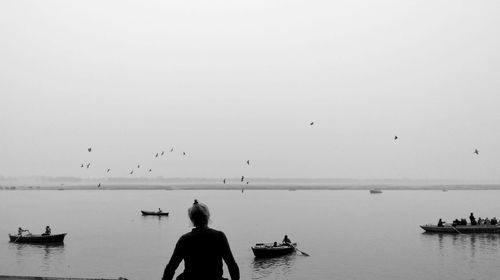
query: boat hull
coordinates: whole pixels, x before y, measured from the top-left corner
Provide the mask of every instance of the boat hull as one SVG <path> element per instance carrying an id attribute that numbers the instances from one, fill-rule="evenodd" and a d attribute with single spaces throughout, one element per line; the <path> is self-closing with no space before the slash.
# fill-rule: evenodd
<path id="1" fill-rule="evenodd" d="M 161 212 L 161 213 L 150 211 L 145 211 L 141 210 L 142 215 L 147 216 L 147 215 L 156 216 L 167 216 L 170 214 L 167 212 Z"/>
<path id="2" fill-rule="evenodd" d="M 500 226 L 496 225 L 459 225 L 454 227 L 452 226 L 447 226 L 439 227 L 436 225 L 422 225 L 421 228 L 430 233 L 440 233 L 463 234 L 486 233 L 493 233 L 497 234 L 500 233 Z"/>
<path id="3" fill-rule="evenodd" d="M 20 243 L 27 243 L 40 244 L 57 243 L 61 243 L 63 242 L 66 235 L 66 233 L 62 233 L 64 234 L 43 235 L 31 235 L 23 236 L 19 237 L 18 235 L 13 235 L 9 234 L 9 237 L 11 242 Z"/>
<path id="4" fill-rule="evenodd" d="M 295 248 L 297 245 L 297 243 L 293 243 L 292 246 L 286 246 L 281 244 L 275 247 L 274 247 L 272 243 L 259 243 L 261 244 L 256 244 L 256 246 L 251 247 L 252 250 L 256 258 L 267 258 L 281 256 L 289 254 L 295 252 Z"/>

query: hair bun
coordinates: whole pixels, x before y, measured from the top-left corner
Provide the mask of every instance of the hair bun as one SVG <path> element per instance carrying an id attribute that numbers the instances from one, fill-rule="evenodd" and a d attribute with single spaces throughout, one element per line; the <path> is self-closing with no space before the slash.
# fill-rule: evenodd
<path id="1" fill-rule="evenodd" d="M 194 204 L 198 204 L 198 203 L 197 199 L 195 199 L 193 204 L 196 205 Z"/>

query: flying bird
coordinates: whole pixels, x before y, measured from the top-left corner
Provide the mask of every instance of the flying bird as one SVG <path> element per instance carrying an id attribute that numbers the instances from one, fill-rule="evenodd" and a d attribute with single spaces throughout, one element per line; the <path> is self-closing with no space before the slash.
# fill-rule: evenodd
<path id="1" fill-rule="evenodd" d="M 165 152 L 163 150 L 161 153 L 161 156 L 163 156 Z"/>
<path id="2" fill-rule="evenodd" d="M 137 168 L 140 168 L 140 165 L 138 163 Z"/>
<path id="3" fill-rule="evenodd" d="M 250 163 L 250 161 L 248 160 L 246 162 L 248 166 Z"/>
<path id="4" fill-rule="evenodd" d="M 310 122 L 310 126 L 314 125 L 314 122 Z"/>
<path id="5" fill-rule="evenodd" d="M 249 183 L 247 180 L 246 184 L 248 185 Z"/>
<path id="6" fill-rule="evenodd" d="M 149 169 L 149 172 L 153 171 L 151 170 L 153 169 Z"/>
<path id="7" fill-rule="evenodd" d="M 101 183 L 99 183 L 98 186 L 99 189 L 101 187 Z"/>
<path id="8" fill-rule="evenodd" d="M 241 182 L 245 181 L 244 180 L 244 176 L 241 177 Z"/>
<path id="9" fill-rule="evenodd" d="M 174 148 L 171 148 L 170 152 L 173 152 Z"/>
<path id="10" fill-rule="evenodd" d="M 85 167 L 84 166 L 84 164 L 81 164 L 81 168 Z"/>
<path id="11" fill-rule="evenodd" d="M 133 170 L 132 171 L 131 169 L 130 174 L 133 174 Z"/>
<path id="12" fill-rule="evenodd" d="M 397 140 L 398 138 L 397 134 L 395 137 L 394 135 L 394 140 Z"/>
<path id="13" fill-rule="evenodd" d="M 479 153 L 478 149 L 475 149 L 474 153 L 478 155 L 479 155 Z"/>
<path id="14" fill-rule="evenodd" d="M 184 151 L 183 153 L 184 157 L 186 154 Z"/>
<path id="15" fill-rule="evenodd" d="M 90 164 L 89 162 L 86 167 L 87 167 L 87 170 L 89 168 Z"/>
<path id="16" fill-rule="evenodd" d="M 157 152 L 155 156 L 157 158 L 159 154 Z"/>
<path id="17" fill-rule="evenodd" d="M 107 170 L 107 173 L 111 172 L 110 171 L 109 167 Z"/>
<path id="18" fill-rule="evenodd" d="M 226 179 L 223 179 L 223 184 L 226 184 Z"/>
<path id="19" fill-rule="evenodd" d="M 92 150 L 92 148 L 90 146 L 87 150 L 89 151 L 87 152 L 91 152 Z"/>

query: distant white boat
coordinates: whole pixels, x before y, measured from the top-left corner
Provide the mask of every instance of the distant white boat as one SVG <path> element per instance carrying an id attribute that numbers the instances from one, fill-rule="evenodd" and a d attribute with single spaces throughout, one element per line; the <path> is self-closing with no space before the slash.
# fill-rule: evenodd
<path id="1" fill-rule="evenodd" d="M 373 188 L 375 189 L 370 189 L 370 193 L 373 194 L 377 194 L 382 193 L 382 190 L 381 189 Z"/>

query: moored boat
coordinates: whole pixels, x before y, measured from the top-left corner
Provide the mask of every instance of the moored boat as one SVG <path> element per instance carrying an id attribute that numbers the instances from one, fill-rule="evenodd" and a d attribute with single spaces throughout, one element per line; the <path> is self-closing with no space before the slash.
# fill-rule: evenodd
<path id="1" fill-rule="evenodd" d="M 20 243 L 34 243 L 38 244 L 55 243 L 59 243 L 63 242 L 65 237 L 67 233 L 63 233 L 61 234 L 39 235 L 29 234 L 31 235 L 21 235 L 23 236 L 9 234 L 9 237 L 11 242 Z"/>
<path id="2" fill-rule="evenodd" d="M 161 216 L 168 216 L 169 214 L 169 212 L 161 212 L 151 211 L 147 211 L 141 210 L 142 215 L 147 216 L 145 215 Z"/>
<path id="3" fill-rule="evenodd" d="M 382 190 L 377 188 L 373 188 L 375 189 L 370 189 L 370 193 L 373 194 L 377 194 L 382 193 Z"/>
<path id="4" fill-rule="evenodd" d="M 485 233 L 500 233 L 500 225 L 459 225 L 455 226 L 449 225 L 445 225 L 441 227 L 433 224 L 428 224 L 419 226 L 426 231 L 430 233 L 443 233 L 462 234 Z"/>
<path id="5" fill-rule="evenodd" d="M 297 243 L 295 243 L 288 245 L 282 243 L 275 246 L 274 247 L 274 243 L 257 243 L 255 246 L 251 247 L 252 250 L 256 258 L 257 257 L 261 258 L 268 257 L 273 257 L 285 255 L 296 251 L 295 247 L 297 246 Z"/>

